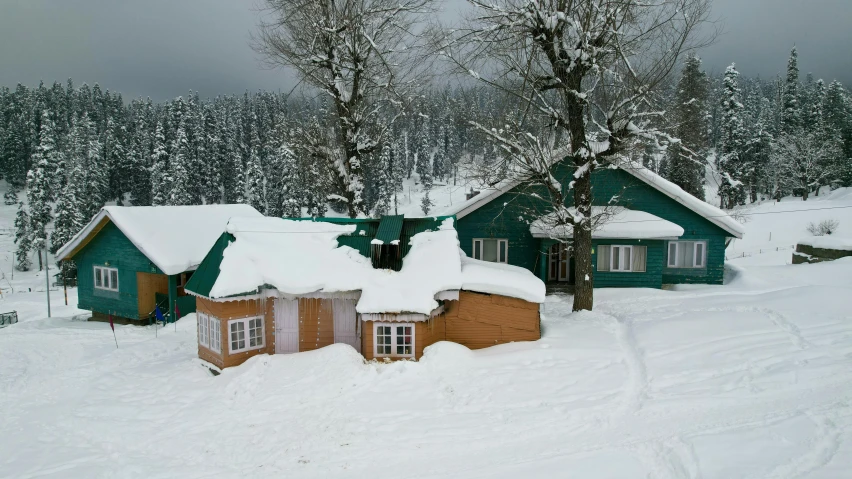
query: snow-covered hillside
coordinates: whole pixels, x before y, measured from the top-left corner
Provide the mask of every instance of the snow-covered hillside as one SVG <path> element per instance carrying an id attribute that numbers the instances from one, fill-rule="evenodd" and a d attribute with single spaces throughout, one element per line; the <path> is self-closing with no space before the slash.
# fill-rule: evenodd
<path id="1" fill-rule="evenodd" d="M 852 188 L 842 188 L 829 192 L 826 187 L 820 196 L 812 196 L 806 201 L 793 197 L 785 198 L 778 202 L 768 201 L 744 207 L 739 211 L 746 222 L 746 233 L 743 239 L 733 241 L 727 249 L 727 258 L 740 258 L 742 264 L 781 264 L 790 263 L 793 247 L 799 240 L 813 237 L 806 229 L 810 223 L 818 223 L 824 220 L 836 220 L 839 224 L 837 231 L 831 236 L 852 240 Z"/>
<path id="2" fill-rule="evenodd" d="M 569 296 L 550 296 L 543 307 L 542 340 L 475 351 L 447 342 L 431 346 L 419 363 L 367 364 L 349 346 L 337 345 L 310 353 L 257 357 L 214 378 L 197 357 L 194 315 L 179 321 L 175 330 L 117 325 L 118 350 L 107 324 L 71 320 L 77 310 L 61 309 L 61 317 L 45 319 L 43 292 L 4 294 L 0 307 L 22 311 L 21 323 L 0 330 L 0 477 L 440 477 L 723 478 L 843 478 L 852 470 L 852 318 L 852 259 L 812 265 L 789 265 L 791 251 L 750 255 L 730 262 L 725 286 L 681 286 L 672 291 L 636 289 L 596 290 L 596 311 L 572 315 Z M 745 239 L 732 244 L 729 255 L 791 244 L 820 213 L 841 221 L 840 237 L 852 237 L 851 209 L 801 211 L 827 205 L 852 205 L 852 194 L 840 191 L 821 199 L 756 206 L 752 212 L 800 210 L 793 213 L 751 215 Z"/>

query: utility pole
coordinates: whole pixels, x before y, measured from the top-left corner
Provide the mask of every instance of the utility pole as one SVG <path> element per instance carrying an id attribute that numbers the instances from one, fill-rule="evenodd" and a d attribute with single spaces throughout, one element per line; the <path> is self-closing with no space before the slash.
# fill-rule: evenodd
<path id="1" fill-rule="evenodd" d="M 48 318 L 52 317 L 51 316 L 51 311 L 49 291 L 50 282 L 49 277 L 49 267 L 48 254 L 47 247 L 45 247 L 45 270 L 44 268 L 46 279 L 46 286 L 47 304 Z"/>

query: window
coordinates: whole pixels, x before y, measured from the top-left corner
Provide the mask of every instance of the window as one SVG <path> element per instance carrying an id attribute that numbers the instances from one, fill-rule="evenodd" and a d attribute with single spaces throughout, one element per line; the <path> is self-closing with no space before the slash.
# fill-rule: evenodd
<path id="1" fill-rule="evenodd" d="M 414 333 L 414 324 L 410 323 L 374 323 L 374 357 L 414 357 L 415 336 Z"/>
<path id="2" fill-rule="evenodd" d="M 485 261 L 492 262 L 507 263 L 508 249 L 508 239 L 473 239 L 473 258 Z"/>
<path id="3" fill-rule="evenodd" d="M 706 241 L 673 241 L 668 243 L 668 253 L 667 266 L 671 268 L 706 268 Z"/>
<path id="4" fill-rule="evenodd" d="M 217 353 L 221 353 L 221 325 L 219 319 L 211 316 L 205 313 L 197 313 L 198 323 L 198 338 L 199 344 Z"/>
<path id="5" fill-rule="evenodd" d="M 627 272 L 632 271 L 632 265 L 631 261 L 632 255 L 632 246 L 613 245 L 611 248 L 611 256 L 610 271 L 623 271 Z"/>
<path id="6" fill-rule="evenodd" d="M 264 322 L 263 317 L 256 317 L 252 318 L 246 318 L 229 321 L 230 345 L 229 354 L 257 349 L 264 347 Z"/>
<path id="7" fill-rule="evenodd" d="M 114 268 L 98 266 L 94 266 L 94 284 L 96 289 L 99 289 L 118 292 L 119 290 L 118 275 L 118 270 Z"/>
<path id="8" fill-rule="evenodd" d="M 599 245 L 597 248 L 597 271 L 608 272 L 646 272 L 646 267 L 647 246 L 634 245 Z"/>

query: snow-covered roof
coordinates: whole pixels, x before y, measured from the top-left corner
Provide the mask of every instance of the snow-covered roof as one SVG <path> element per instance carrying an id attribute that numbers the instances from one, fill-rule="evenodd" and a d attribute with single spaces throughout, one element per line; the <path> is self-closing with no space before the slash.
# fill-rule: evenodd
<path id="1" fill-rule="evenodd" d="M 829 249 L 847 251 L 852 251 L 852 239 L 843 238 L 832 236 L 821 236 L 817 237 L 809 237 L 798 241 L 797 244 L 809 246 L 820 249 Z"/>
<path id="2" fill-rule="evenodd" d="M 463 267 L 457 234 L 452 219 L 446 219 L 437 230 L 419 233 L 410 238 L 411 249 L 404 258 L 400 271 L 374 269 L 370 260 L 351 247 L 338 245 L 337 236 L 354 233 L 356 226 L 315 221 L 300 221 L 275 218 L 234 218 L 227 224 L 227 232 L 234 236 L 234 241 L 224 250 L 218 276 L 209 293 L 210 298 L 224 298 L 256 290 L 259 286 L 268 285 L 287 295 L 328 294 L 359 291 L 360 296 L 355 310 L 363 314 L 406 313 L 429 314 L 439 305 L 435 298 L 440 292 L 464 289 L 469 279 L 471 290 L 504 295 L 539 302 L 544 301 L 544 284 L 530 272 L 518 267 L 482 280 L 478 272 L 486 267 Z M 538 286 L 529 286 L 534 279 Z M 519 277 L 525 278 L 515 285 Z"/>
<path id="3" fill-rule="evenodd" d="M 462 267 L 462 289 L 470 291 L 514 297 L 536 303 L 544 303 L 546 292 L 545 284 L 537 277 L 527 269 L 521 267 L 500 263 L 488 262 L 470 258 L 460 251 Z"/>
<path id="4" fill-rule="evenodd" d="M 633 210 L 622 207 L 604 207 L 594 206 L 592 212 L 594 229 L 591 237 L 598 239 L 664 239 L 677 238 L 684 234 L 684 229 L 679 225 L 643 211 Z M 554 226 L 554 219 L 552 214 L 543 217 L 533 222 L 530 227 L 530 231 L 534 238 L 573 238 L 573 227 L 569 225 Z"/>
<path id="5" fill-rule="evenodd" d="M 742 238 L 745 231 L 744 226 L 735 220 L 722 210 L 693 196 L 674 184 L 640 165 L 632 165 L 628 167 L 620 168 L 708 220 L 737 238 Z M 453 206 L 440 213 L 447 215 L 454 215 L 458 218 L 462 218 L 522 183 L 518 180 L 505 180 L 492 188 L 483 190 L 477 195 L 464 202 Z"/>
<path id="6" fill-rule="evenodd" d="M 85 227 L 57 252 L 57 260 L 71 258 L 110 221 L 153 263 L 164 273 L 170 275 L 193 270 L 199 265 L 222 232 L 231 217 L 264 217 L 251 206 L 243 204 L 230 204 L 228 205 L 207 205 L 139 207 L 105 206 Z"/>

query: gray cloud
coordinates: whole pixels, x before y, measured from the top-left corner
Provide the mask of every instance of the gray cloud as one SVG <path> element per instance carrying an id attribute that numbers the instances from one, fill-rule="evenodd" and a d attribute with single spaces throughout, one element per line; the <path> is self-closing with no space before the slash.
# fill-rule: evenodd
<path id="1" fill-rule="evenodd" d="M 77 84 L 99 82 L 103 88 L 121 92 L 126 97 L 149 96 L 155 100 L 168 99 L 195 90 L 205 97 L 259 89 L 286 90 L 294 85 L 293 76 L 286 71 L 266 69 L 249 46 L 249 36 L 259 19 L 255 0 L 4 0 L 0 9 L 0 84 L 11 86 L 19 82 L 34 86 L 41 79 L 47 83 L 72 77 Z M 712 46 L 701 52 L 707 69 L 719 72 L 733 61 L 744 74 L 768 77 L 784 71 L 790 47 L 795 43 L 799 46 L 801 70 L 829 80 L 836 78 L 852 86 L 852 30 L 848 26 L 852 13 L 852 2 L 845 0 L 715 0 L 714 13 L 724 20 L 726 33 Z M 441 18 L 450 22 L 466 9 L 464 0 L 446 0 Z"/>

